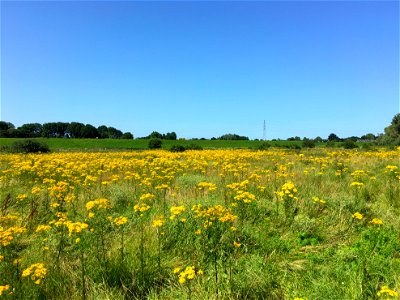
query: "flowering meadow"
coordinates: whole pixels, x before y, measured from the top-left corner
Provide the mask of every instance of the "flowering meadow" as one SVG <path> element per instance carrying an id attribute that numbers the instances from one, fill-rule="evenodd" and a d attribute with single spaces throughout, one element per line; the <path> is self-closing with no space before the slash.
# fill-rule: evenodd
<path id="1" fill-rule="evenodd" d="M 400 291 L 400 149 L 368 151 L 317 148 L 303 151 L 273 149 L 266 151 L 236 150 L 210 150 L 175 153 L 164 151 L 96 152 L 62 152 L 46 154 L 0 154 L 0 298 L 15 299 L 397 299 Z"/>

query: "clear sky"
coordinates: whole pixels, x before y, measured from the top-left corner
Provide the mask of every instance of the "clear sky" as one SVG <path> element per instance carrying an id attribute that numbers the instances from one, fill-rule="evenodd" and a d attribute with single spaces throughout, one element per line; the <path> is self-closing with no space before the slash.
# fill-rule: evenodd
<path id="1" fill-rule="evenodd" d="M 262 138 L 265 119 L 267 139 L 297 136 L 326 137 L 332 132 L 341 137 L 383 132 L 399 109 L 399 1 L 333 1 L 199 2 L 67 1 L 2 1 L 1 3 L 1 119 L 17 126 L 31 122 L 75 121 L 99 126 L 103 124 L 134 133 L 135 137 L 145 136 L 153 131 L 166 132 L 175 131 L 179 137 L 217 137 L 226 133 L 235 133 L 253 138 Z"/>

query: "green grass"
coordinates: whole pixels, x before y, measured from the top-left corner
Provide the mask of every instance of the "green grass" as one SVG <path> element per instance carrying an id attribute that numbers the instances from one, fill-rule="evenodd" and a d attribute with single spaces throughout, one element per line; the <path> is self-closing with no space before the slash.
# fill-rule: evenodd
<path id="1" fill-rule="evenodd" d="M 2 295 L 5 299 L 194 299 L 230 300 L 239 299 L 372 299 L 398 299 L 387 295 L 379 297 L 378 293 L 385 285 L 394 293 L 400 291 L 400 224 L 399 151 L 365 151 L 320 149 L 287 152 L 277 148 L 269 151 L 189 151 L 182 153 L 163 151 L 90 151 L 86 152 L 66 151 L 43 154 L 0 154 L 0 287 L 8 284 L 9 290 Z M 36 277 L 25 276 L 27 269 L 41 262 L 47 270 L 41 282 L 35 283 Z M 180 283 L 179 277 L 188 266 L 194 266 L 197 272 L 195 277 Z M 127 217 L 127 223 L 116 225 L 118 217 Z M 153 225 L 156 220 L 166 220 L 158 227 Z M 361 188 L 351 186 L 354 181 L 361 182 Z M 137 209 L 148 206 L 146 210 Z"/>
<path id="2" fill-rule="evenodd" d="M 75 139 L 53 138 L 37 138 L 33 139 L 43 142 L 49 146 L 52 151 L 64 150 L 124 150 L 128 149 L 137 150 L 148 149 L 148 140 L 142 139 L 129 140 L 117 139 Z M 236 141 L 216 140 L 163 140 L 162 148 L 168 150 L 174 145 L 180 145 L 185 146 L 193 144 L 199 145 L 205 149 L 235 148 L 252 149 L 257 149 L 264 141 L 244 141 L 240 140 Z M 303 145 L 301 141 L 267 141 L 273 147 L 290 147 Z M 10 146 L 14 141 L 22 139 L 14 138 L 0 138 L 0 146 Z M 316 147 L 324 146 L 324 143 L 318 143 Z"/>

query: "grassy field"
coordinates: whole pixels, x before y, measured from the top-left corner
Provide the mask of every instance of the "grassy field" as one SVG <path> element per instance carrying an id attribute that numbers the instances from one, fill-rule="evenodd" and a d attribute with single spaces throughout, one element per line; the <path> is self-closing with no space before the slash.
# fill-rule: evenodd
<path id="1" fill-rule="evenodd" d="M 87 150 L 105 150 L 118 149 L 125 150 L 129 149 L 138 150 L 148 149 L 148 140 L 138 139 L 133 140 L 111 139 L 72 139 L 50 138 L 36 138 L 36 140 L 46 143 L 52 151 L 65 150 L 74 150 L 78 149 Z M 250 148 L 257 149 L 264 141 L 235 141 L 213 140 L 175 140 L 177 141 L 169 140 L 164 140 L 161 148 L 169 150 L 174 145 L 180 145 L 185 146 L 193 144 L 199 145 L 205 149 L 234 148 L 239 148 L 246 149 Z M 302 145 L 302 141 L 267 141 L 271 146 L 280 147 L 289 146 Z M 0 146 L 9 146 L 15 141 L 21 139 L 11 138 L 0 138 Z M 315 146 L 324 146 L 324 143 L 320 143 Z"/>
<path id="2" fill-rule="evenodd" d="M 209 150 L 174 153 L 165 151 L 57 152 L 46 154 L 0 154 L 0 296 L 6 299 L 343 299 L 395 299 L 400 289 L 400 149 L 389 151 L 362 151 L 319 148 L 299 151 L 273 149 L 268 151 L 228 150 Z"/>

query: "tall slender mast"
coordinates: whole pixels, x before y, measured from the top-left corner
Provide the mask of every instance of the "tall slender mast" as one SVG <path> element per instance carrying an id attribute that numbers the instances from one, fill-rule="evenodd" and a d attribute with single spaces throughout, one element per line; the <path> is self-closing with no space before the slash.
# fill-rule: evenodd
<path id="1" fill-rule="evenodd" d="M 266 138 L 266 124 L 264 119 L 263 128 L 263 139 L 265 142 Z"/>

